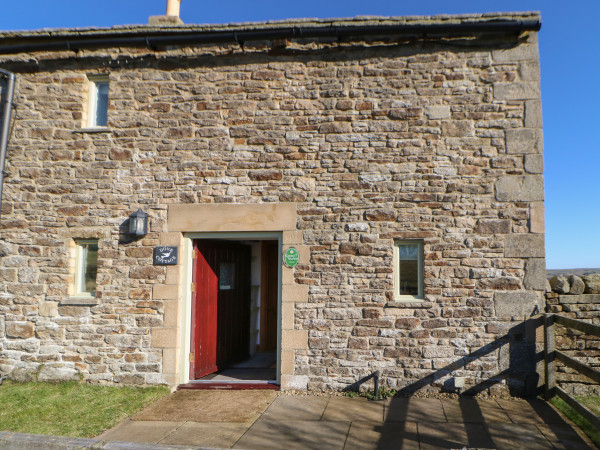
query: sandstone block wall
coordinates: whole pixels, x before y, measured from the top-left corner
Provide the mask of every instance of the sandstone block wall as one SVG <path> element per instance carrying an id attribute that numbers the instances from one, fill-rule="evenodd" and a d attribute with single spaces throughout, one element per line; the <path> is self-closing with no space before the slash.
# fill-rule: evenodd
<path id="1" fill-rule="evenodd" d="M 580 277 L 576 275 L 553 277 L 548 286 L 546 295 L 547 307 L 547 312 L 553 313 L 595 324 L 600 324 L 600 274 L 591 274 Z M 561 351 L 587 365 L 596 369 L 600 368 L 600 337 L 585 334 L 579 331 L 556 325 L 555 329 L 556 337 L 556 349 Z M 596 382 L 557 362 L 557 382 L 567 392 L 578 395 L 598 394 L 600 390 Z"/>
<path id="2" fill-rule="evenodd" d="M 39 372 L 40 379 L 80 377 L 94 382 L 175 383 L 177 350 L 161 343 L 176 331 L 179 301 L 180 269 L 152 266 L 152 247 L 182 236 L 168 232 L 167 211 L 170 205 L 202 203 L 295 203 L 298 217 L 296 228 L 310 255 L 294 269 L 292 281 L 304 294 L 293 306 L 293 327 L 309 339 L 290 351 L 294 384 L 312 390 L 343 388 L 378 369 L 389 387 L 441 386 L 450 376 L 466 376 L 468 386 L 523 387 L 534 368 L 527 360 L 536 350 L 536 335 L 518 327 L 544 302 L 543 161 L 537 35 L 533 33 L 451 42 L 425 41 L 275 42 L 149 50 L 126 48 L 0 56 L 0 63 L 17 73 L 16 118 L 10 144 L 1 224 L 0 259 L 0 372 L 13 375 Z M 424 242 L 424 301 L 407 303 L 394 298 L 393 240 L 420 239 Z M 99 238 L 98 290 L 94 304 L 73 304 L 68 300 L 74 265 L 68 248 L 74 238 Z M 82 128 L 86 101 L 87 75 L 107 73 L 110 79 L 108 129 L 93 132 Z M 124 222 L 139 206 L 151 215 L 149 235 L 135 242 L 125 235 Z M 172 286 L 166 299 L 160 285 Z"/>

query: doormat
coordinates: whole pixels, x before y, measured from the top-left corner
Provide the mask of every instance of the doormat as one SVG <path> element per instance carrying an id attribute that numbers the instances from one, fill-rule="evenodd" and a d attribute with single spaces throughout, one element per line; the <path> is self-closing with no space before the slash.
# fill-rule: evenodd
<path id="1" fill-rule="evenodd" d="M 264 368 L 272 368 L 276 367 L 277 357 L 274 352 L 258 352 L 246 360 L 242 361 L 242 362 L 231 365 L 231 368 L 249 368 L 253 369 Z"/>
<path id="2" fill-rule="evenodd" d="M 277 392 L 265 390 L 237 391 L 181 390 L 152 404 L 133 417 L 133 421 L 206 422 L 247 422 L 257 418 L 277 397 Z"/>

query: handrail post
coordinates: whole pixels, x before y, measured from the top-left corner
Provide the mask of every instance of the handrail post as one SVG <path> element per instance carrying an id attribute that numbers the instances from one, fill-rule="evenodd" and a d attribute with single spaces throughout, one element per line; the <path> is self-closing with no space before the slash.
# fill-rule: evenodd
<path id="1" fill-rule="evenodd" d="M 380 374 L 379 370 L 378 370 L 374 372 L 374 400 L 379 400 L 379 378 Z"/>
<path id="2" fill-rule="evenodd" d="M 555 330 L 554 315 L 546 313 L 544 316 L 544 330 L 545 350 L 544 354 L 545 366 L 545 397 L 548 401 L 556 395 L 556 382 L 555 339 Z"/>

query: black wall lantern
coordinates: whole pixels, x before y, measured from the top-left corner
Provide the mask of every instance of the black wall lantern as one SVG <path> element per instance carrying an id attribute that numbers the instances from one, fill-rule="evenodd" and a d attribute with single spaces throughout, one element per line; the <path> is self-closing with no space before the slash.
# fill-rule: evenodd
<path id="1" fill-rule="evenodd" d="M 130 215 L 129 220 L 129 234 L 133 236 L 140 237 L 145 236 L 148 232 L 148 214 L 144 213 L 140 208 L 137 211 Z"/>

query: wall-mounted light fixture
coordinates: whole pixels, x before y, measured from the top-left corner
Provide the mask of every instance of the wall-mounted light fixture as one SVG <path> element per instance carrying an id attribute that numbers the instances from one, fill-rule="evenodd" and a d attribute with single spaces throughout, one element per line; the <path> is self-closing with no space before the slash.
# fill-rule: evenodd
<path id="1" fill-rule="evenodd" d="M 140 237 L 145 236 L 148 232 L 148 214 L 144 213 L 140 208 L 137 211 L 130 215 L 129 220 L 129 234 L 133 236 Z"/>

